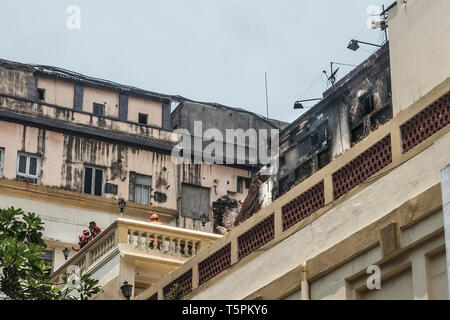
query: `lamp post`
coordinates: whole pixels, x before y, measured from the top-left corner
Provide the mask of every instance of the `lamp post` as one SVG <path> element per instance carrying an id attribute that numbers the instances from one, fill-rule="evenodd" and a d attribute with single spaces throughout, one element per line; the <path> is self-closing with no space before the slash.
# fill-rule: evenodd
<path id="1" fill-rule="evenodd" d="M 66 247 L 62 252 L 64 256 L 65 260 L 67 260 L 70 252 L 70 250 Z"/>
<path id="2" fill-rule="evenodd" d="M 366 42 L 353 39 L 349 42 L 347 48 L 353 51 L 355 51 L 359 49 L 360 48 L 359 44 L 363 44 L 373 46 L 380 48 L 382 47 L 382 46 L 375 44 Z"/>
<path id="3" fill-rule="evenodd" d="M 121 218 L 123 216 L 123 212 L 126 205 L 126 201 L 122 198 L 120 198 L 118 202 L 118 203 L 120 210 L 120 214 Z"/>
<path id="4" fill-rule="evenodd" d="M 130 298 L 132 294 L 132 289 L 133 285 L 130 284 L 126 281 L 125 280 L 123 284 L 120 288 L 123 294 L 127 300 L 130 300 Z"/>

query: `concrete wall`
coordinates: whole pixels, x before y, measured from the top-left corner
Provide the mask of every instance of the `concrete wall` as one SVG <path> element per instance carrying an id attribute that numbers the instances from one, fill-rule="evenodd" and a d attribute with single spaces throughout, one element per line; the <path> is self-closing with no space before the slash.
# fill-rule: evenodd
<path id="1" fill-rule="evenodd" d="M 148 115 L 148 124 L 151 125 L 162 127 L 162 103 L 145 99 L 130 96 L 128 99 L 128 121 L 138 122 L 138 114 L 143 113 Z"/>
<path id="2" fill-rule="evenodd" d="M 450 158 L 450 151 L 446 147 L 450 142 L 450 133 L 435 141 L 433 145 L 404 164 L 394 169 L 366 188 L 340 204 L 275 246 L 268 249 L 244 265 L 223 276 L 220 280 L 194 295 L 193 299 L 242 299 L 287 273 L 303 263 L 335 245 L 370 224 L 374 222 L 401 205 L 406 201 L 422 193 L 440 182 L 440 169 L 445 166 Z"/>
<path id="3" fill-rule="evenodd" d="M 392 86 L 394 113 L 397 113 L 407 108 L 433 88 L 450 77 L 450 36 L 450 22 L 448 18 L 450 10 L 450 2 L 446 0 L 435 0 L 431 1 L 421 0 L 408 0 L 405 6 L 400 0 L 388 13 L 389 17 L 390 49 L 392 80 Z"/>
<path id="4" fill-rule="evenodd" d="M 48 103 L 63 106 L 69 108 L 73 108 L 74 100 L 74 84 L 70 82 L 66 81 L 48 78 L 38 77 L 37 86 L 38 89 L 45 89 L 45 102 Z"/>

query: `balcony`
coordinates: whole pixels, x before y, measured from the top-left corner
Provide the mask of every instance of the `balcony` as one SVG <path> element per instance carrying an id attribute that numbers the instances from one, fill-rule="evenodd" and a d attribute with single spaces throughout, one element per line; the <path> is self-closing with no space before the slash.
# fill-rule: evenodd
<path id="1" fill-rule="evenodd" d="M 137 294 L 148 288 L 162 277 L 170 273 L 189 259 L 195 256 L 203 249 L 207 247 L 222 236 L 197 231 L 121 218 L 119 218 L 60 268 L 53 273 L 50 282 L 55 283 L 62 283 L 62 277 L 71 273 L 76 267 L 92 275 L 92 277 L 98 280 L 104 291 L 104 293 L 95 298 L 102 299 L 123 299 L 120 290 L 121 285 L 125 280 L 134 285 L 133 290 Z"/>

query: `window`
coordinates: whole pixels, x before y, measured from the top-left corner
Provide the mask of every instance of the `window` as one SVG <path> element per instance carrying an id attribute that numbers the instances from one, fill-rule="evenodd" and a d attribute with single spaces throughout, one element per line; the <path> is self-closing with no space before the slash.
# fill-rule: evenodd
<path id="1" fill-rule="evenodd" d="M 96 168 L 90 167 L 85 167 L 84 170 L 84 176 L 83 193 L 88 194 L 100 196 L 102 196 L 104 192 L 104 170 Z"/>
<path id="2" fill-rule="evenodd" d="M 243 187 L 245 186 L 246 189 L 249 189 L 250 187 L 251 180 L 247 178 L 238 176 L 237 179 L 237 193 L 243 193 Z"/>
<path id="3" fill-rule="evenodd" d="M 0 148 L 0 178 L 3 178 L 3 168 L 4 154 L 4 150 Z"/>
<path id="4" fill-rule="evenodd" d="M 318 144 L 319 142 L 319 137 L 318 133 L 316 133 L 312 135 L 311 138 L 311 146 L 314 146 Z"/>
<path id="5" fill-rule="evenodd" d="M 105 114 L 105 105 L 96 103 L 94 103 L 93 106 L 93 113 L 98 116 L 104 116 Z"/>
<path id="6" fill-rule="evenodd" d="M 41 255 L 41 257 L 46 265 L 50 265 L 51 267 L 50 271 L 49 272 L 50 274 L 53 270 L 54 258 L 54 251 L 52 250 L 44 250 Z"/>
<path id="7" fill-rule="evenodd" d="M 45 89 L 39 88 L 37 89 L 38 93 L 38 100 L 44 101 L 45 99 Z"/>
<path id="8" fill-rule="evenodd" d="M 138 118 L 138 122 L 141 124 L 148 124 L 148 116 L 147 114 L 139 113 Z"/>
<path id="9" fill-rule="evenodd" d="M 18 158 L 17 169 L 17 180 L 29 182 L 37 184 L 40 170 L 40 160 L 38 157 L 29 155 L 19 154 Z"/>
<path id="10" fill-rule="evenodd" d="M 135 203 L 144 204 L 151 204 L 152 179 L 151 176 L 140 175 L 136 175 L 135 182 Z"/>
<path id="11" fill-rule="evenodd" d="M 374 108 L 374 96 L 370 94 L 367 94 L 360 98 L 361 106 L 362 104 L 362 109 L 361 111 L 363 115 L 363 117 L 373 112 Z"/>

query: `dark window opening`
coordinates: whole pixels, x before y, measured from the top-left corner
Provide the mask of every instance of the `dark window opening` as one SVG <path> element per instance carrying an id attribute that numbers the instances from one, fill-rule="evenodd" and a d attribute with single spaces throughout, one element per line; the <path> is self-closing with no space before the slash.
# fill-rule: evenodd
<path id="1" fill-rule="evenodd" d="M 279 167 L 283 167 L 286 163 L 286 159 L 284 155 L 282 156 L 280 156 L 279 161 Z"/>
<path id="2" fill-rule="evenodd" d="M 139 113 L 138 118 L 138 122 L 141 124 L 143 124 L 147 125 L 148 123 L 148 116 L 147 114 Z"/>
<path id="3" fill-rule="evenodd" d="M 251 179 L 245 178 L 244 181 L 246 190 L 247 189 L 251 188 L 250 187 L 251 181 Z"/>
<path id="4" fill-rule="evenodd" d="M 243 191 L 243 178 L 241 177 L 237 177 L 237 193 L 242 193 Z"/>
<path id="5" fill-rule="evenodd" d="M 88 167 L 85 167 L 84 174 L 84 188 L 83 192 L 86 194 L 101 196 L 103 195 L 103 191 L 104 185 L 103 180 L 103 170 L 101 169 L 92 168 Z"/>
<path id="6" fill-rule="evenodd" d="M 44 101 L 45 99 L 45 89 L 38 88 L 37 90 L 38 92 L 38 100 Z"/>
<path id="7" fill-rule="evenodd" d="M 364 117 L 368 115 L 373 112 L 374 108 L 374 96 L 371 94 L 367 95 L 366 95 L 360 98 L 361 107 L 362 117 Z"/>
<path id="8" fill-rule="evenodd" d="M 94 103 L 93 106 L 93 113 L 98 116 L 104 116 L 105 114 L 105 105 L 96 103 Z"/>
<path id="9" fill-rule="evenodd" d="M 318 156 L 318 165 L 319 169 L 320 169 L 326 166 L 331 161 L 331 157 L 329 148 L 326 148 L 326 149 L 319 153 Z"/>
<path id="10" fill-rule="evenodd" d="M 312 162 L 313 161 L 309 160 L 307 162 L 300 166 L 295 169 L 295 181 L 298 183 L 305 180 L 306 179 L 312 174 Z"/>
<path id="11" fill-rule="evenodd" d="M 311 138 L 311 146 L 314 146 L 318 144 L 319 142 L 319 137 L 318 133 L 316 133 L 312 135 Z"/>
<path id="12" fill-rule="evenodd" d="M 353 144 L 361 140 L 364 136 L 364 126 L 362 122 L 360 125 L 356 127 L 352 130 L 351 131 L 351 140 L 352 144 Z"/>

